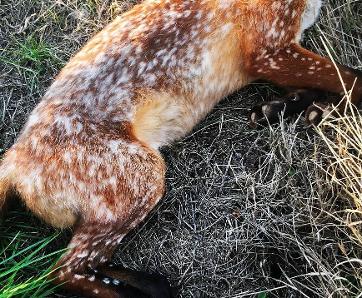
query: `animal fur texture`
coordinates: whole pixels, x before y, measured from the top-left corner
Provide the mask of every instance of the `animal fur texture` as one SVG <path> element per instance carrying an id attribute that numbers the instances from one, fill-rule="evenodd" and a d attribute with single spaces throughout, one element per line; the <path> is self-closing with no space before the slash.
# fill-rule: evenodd
<path id="1" fill-rule="evenodd" d="M 76 54 L 62 70 L 32 113 L 16 142 L 4 155 L 0 168 L 0 206 L 4 203 L 8 191 L 15 190 L 29 209 L 52 226 L 63 228 L 75 225 L 74 234 L 67 252 L 57 265 L 55 280 L 70 290 L 88 297 L 139 297 L 143 295 L 155 297 L 167 297 L 171 295 L 167 283 L 158 276 L 146 277 L 134 272 L 119 273 L 119 269 L 107 265 L 115 248 L 126 234 L 140 223 L 162 198 L 164 191 L 165 164 L 158 149 L 184 136 L 225 96 L 258 79 L 268 80 L 284 87 L 320 89 L 340 94 L 344 89 L 331 61 L 303 49 L 299 44 L 303 31 L 313 24 L 318 16 L 322 1 L 315 0 L 147 0 L 117 18 L 97 34 Z M 339 69 L 348 89 L 352 87 L 356 77 L 350 69 L 340 66 Z M 353 100 L 358 103 L 362 93 L 362 81 L 359 77 L 354 87 Z M 268 105 L 260 108 L 266 113 Z"/>

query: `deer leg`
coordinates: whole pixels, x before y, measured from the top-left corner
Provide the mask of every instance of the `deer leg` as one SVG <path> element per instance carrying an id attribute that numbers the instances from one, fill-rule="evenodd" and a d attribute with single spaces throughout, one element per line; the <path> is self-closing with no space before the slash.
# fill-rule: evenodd
<path id="1" fill-rule="evenodd" d="M 84 221 L 76 227 L 73 237 L 68 246 L 68 252 L 59 260 L 51 277 L 56 284 L 61 284 L 64 289 L 68 291 L 89 297 L 104 297 L 117 298 L 122 297 L 115 287 L 105 285 L 102 281 L 96 278 L 92 271 L 100 264 L 109 261 L 111 255 L 116 246 L 121 240 L 123 236 L 115 235 L 113 229 L 115 225 L 96 222 L 90 222 Z M 125 287 L 125 293 L 131 290 Z"/>
<path id="2" fill-rule="evenodd" d="M 329 104 L 331 103 L 321 102 L 317 102 L 310 106 L 309 106 L 305 113 L 305 117 L 307 125 L 308 124 L 315 125 L 315 126 L 319 124 L 323 119 L 327 115 L 334 112 L 333 107 Z"/>
<path id="3" fill-rule="evenodd" d="M 132 148 L 119 146 L 112 151 L 106 150 L 99 158 L 101 164 L 109 164 L 107 171 L 101 178 L 94 179 L 94 183 L 89 185 L 90 194 L 85 193 L 82 197 L 90 198 L 85 202 L 86 207 L 81 209 L 80 216 L 81 220 L 77 225 L 67 253 L 60 259 L 53 274 L 54 282 L 63 286 L 67 290 L 88 297 L 99 297 L 116 298 L 127 297 L 131 298 L 156 297 L 148 288 L 155 288 L 161 285 L 159 279 L 145 273 L 138 273 L 122 270 L 123 275 L 116 273 L 117 269 L 109 270 L 105 264 L 109 263 L 115 249 L 125 235 L 139 224 L 155 206 L 164 194 L 164 177 L 165 167 L 162 157 L 156 152 L 146 147 L 134 140 Z M 165 295 L 160 297 L 169 298 L 168 291 L 170 287 L 164 278 L 162 285 Z M 144 286 L 146 278 L 148 287 Z"/>
<path id="4" fill-rule="evenodd" d="M 259 125 L 263 126 L 274 123 L 278 122 L 280 117 L 281 113 L 286 117 L 301 113 L 301 112 L 309 110 L 310 107 L 314 105 L 315 102 L 319 102 L 325 99 L 327 94 L 322 91 L 314 89 L 294 89 L 296 90 L 291 90 L 285 95 L 270 101 L 258 104 L 252 108 L 249 114 L 249 122 L 252 127 L 255 128 Z"/>
<path id="5" fill-rule="evenodd" d="M 145 273 L 122 270 L 121 274 L 116 273 L 117 267 L 112 270 L 98 270 L 98 268 L 107 268 L 104 264 L 109 262 L 115 248 L 121 241 L 126 232 L 123 224 L 118 222 L 112 223 L 88 222 L 86 221 L 79 224 L 68 247 L 68 252 L 59 261 L 56 265 L 52 277 L 54 282 L 61 285 L 65 290 L 82 295 L 86 297 L 128 298 L 159 297 L 171 297 L 170 295 L 158 296 L 151 296 L 152 291 L 148 292 L 146 287 L 138 286 L 146 283 L 142 280 L 146 277 L 148 287 L 153 288 L 161 286 L 164 290 L 166 294 L 169 289 L 169 285 L 165 278 L 162 279 L 162 286 L 159 281 L 160 277 L 154 277 Z"/>
<path id="6" fill-rule="evenodd" d="M 131 270 L 123 267 L 119 265 L 111 264 L 107 264 L 99 267 L 95 273 L 95 275 L 108 283 L 116 284 L 125 284 L 130 286 L 134 288 L 147 295 L 147 297 L 162 298 L 166 298 L 174 296 L 167 280 L 164 276 L 156 273 L 148 273 Z"/>
<path id="7" fill-rule="evenodd" d="M 254 127 L 256 123 L 265 121 L 274 122 L 278 119 L 278 113 L 284 110 L 287 116 L 305 111 L 315 103 L 337 104 L 342 100 L 333 96 L 325 96 L 319 91 L 325 91 L 341 95 L 346 91 L 352 90 L 350 95 L 352 103 L 359 104 L 362 99 L 362 75 L 356 71 L 350 68 L 338 65 L 339 72 L 345 86 L 341 82 L 338 72 L 331 61 L 307 50 L 296 44 L 290 46 L 281 50 L 267 51 L 263 53 L 254 53 L 250 64 L 246 66 L 246 70 L 253 78 L 267 80 L 283 87 L 297 89 L 292 94 L 288 94 L 285 98 L 267 103 L 260 104 L 251 111 L 250 118 L 251 123 Z M 323 110 L 311 108 L 313 117 L 306 120 L 310 122 L 315 123 L 317 119 L 322 119 Z M 343 101 L 340 106 L 343 107 Z"/>

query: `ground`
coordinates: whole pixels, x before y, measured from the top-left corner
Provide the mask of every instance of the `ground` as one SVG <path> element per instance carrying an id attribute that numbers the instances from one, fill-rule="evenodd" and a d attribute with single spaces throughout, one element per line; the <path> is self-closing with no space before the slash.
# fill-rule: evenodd
<path id="1" fill-rule="evenodd" d="M 278 92 L 274 87 L 264 84 L 254 84 L 227 98 L 187 137 L 163 151 L 168 167 L 166 196 L 142 225 L 124 239 L 113 260 L 134 269 L 160 272 L 167 276 L 181 297 L 354 297 L 362 294 L 362 237 L 348 226 L 350 215 L 344 210 L 356 208 L 345 195 L 336 193 L 323 171 L 327 164 L 327 146 L 315 130 L 304 125 L 303 117 L 281 121 L 279 125 L 257 130 L 250 129 L 247 122 L 248 110 L 259 101 L 269 99 Z M 86 40 L 118 14 L 128 9 L 138 1 L 58 0 L 0 0 L 0 16 L 2 23 L 0 30 L 0 149 L 3 153 L 14 141 L 29 114 L 62 66 Z M 55 232 L 17 206 L 0 228 L 0 266 L 7 266 L 0 274 L 0 297 L 69 297 L 38 279 L 59 254 L 48 256 L 53 251 L 63 249 L 71 231 Z M 323 37 L 337 62 L 362 70 L 362 2 L 349 0 L 330 0 L 325 2 L 320 22 L 307 34 L 304 43 L 308 48 L 326 56 Z M 361 229 L 362 211 L 357 211 L 352 217 L 359 222 L 354 228 Z"/>

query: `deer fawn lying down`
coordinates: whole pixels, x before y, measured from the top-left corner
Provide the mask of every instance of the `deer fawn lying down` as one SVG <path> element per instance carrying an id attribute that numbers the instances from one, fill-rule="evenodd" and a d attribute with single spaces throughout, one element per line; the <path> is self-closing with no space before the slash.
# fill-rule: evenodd
<path id="1" fill-rule="evenodd" d="M 306 117 L 311 123 L 320 118 L 322 112 L 313 106 L 313 102 L 318 101 L 319 90 L 340 94 L 344 90 L 336 70 L 331 61 L 308 51 L 299 45 L 302 32 L 316 21 L 321 5 L 321 0 L 147 0 L 116 19 L 87 43 L 62 70 L 31 115 L 16 143 L 5 153 L 0 170 L 0 206 L 4 205 L 6 196 L 11 191 L 16 191 L 30 210 L 50 224 L 61 228 L 75 226 L 68 252 L 59 260 L 53 275 L 54 279 L 70 291 L 89 297 L 171 297 L 168 281 L 159 275 L 131 271 L 109 264 L 113 251 L 127 233 L 141 222 L 163 196 L 165 179 L 165 164 L 158 149 L 185 135 L 225 96 L 257 79 L 264 79 L 283 87 L 296 88 L 296 96 L 290 96 L 258 106 L 251 111 L 250 121 L 255 124 L 264 117 L 271 120 L 284 108 L 287 114 L 298 113 L 307 109 Z M 358 104 L 362 94 L 362 78 L 346 67 L 338 66 L 347 89 L 354 85 L 352 100 Z"/>

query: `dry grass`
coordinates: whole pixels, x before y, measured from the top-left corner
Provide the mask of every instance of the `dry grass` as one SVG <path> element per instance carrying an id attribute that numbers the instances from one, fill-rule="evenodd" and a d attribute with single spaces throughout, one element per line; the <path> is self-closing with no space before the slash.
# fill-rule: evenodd
<path id="1" fill-rule="evenodd" d="M 323 157 L 327 161 L 328 165 L 325 171 L 327 175 L 326 179 L 330 181 L 333 185 L 337 186 L 337 189 L 343 192 L 343 196 L 346 196 L 353 204 L 356 211 L 362 212 L 362 124 L 362 115 L 348 98 L 348 106 L 344 109 L 345 113 L 334 109 L 329 117 L 316 129 L 327 146 L 328 150 Z"/>
<path id="2" fill-rule="evenodd" d="M 318 133 L 304 127 L 303 119 L 282 120 L 279 125 L 256 131 L 249 128 L 246 121 L 248 110 L 253 104 L 277 92 L 269 86 L 253 85 L 229 97 L 210 114 L 187 138 L 162 151 L 168 163 L 167 185 L 168 189 L 166 197 L 141 227 L 128 236 L 118 250 L 115 260 L 129 267 L 165 273 L 179 290 L 179 297 L 362 297 L 362 253 L 360 233 L 362 218 L 357 192 L 352 189 L 351 185 L 358 190 L 358 180 L 347 181 L 354 161 L 357 175 L 361 165 L 361 126 L 357 114 L 339 122 L 332 120 L 324 124 Z M 117 1 L 77 0 L 41 1 L 9 0 L 0 4 L 0 15 L 3 21 L 0 31 L 0 148 L 5 149 L 11 145 L 29 113 L 59 69 L 93 32 L 99 30 L 117 14 L 131 7 L 136 1 Z M 327 55 L 319 36 L 324 35 L 328 40 L 333 56 L 338 62 L 362 69 L 360 50 L 362 46 L 362 6 L 359 1 L 331 0 L 326 3 L 319 25 L 307 34 L 306 45 L 317 52 Z M 347 193 L 354 193 L 357 198 L 351 199 Z"/>
<path id="3" fill-rule="evenodd" d="M 334 215 L 341 224 L 346 225 L 350 228 L 355 241 L 362 248 L 362 232 L 361 228 L 362 222 L 362 124 L 362 113 L 351 103 L 349 93 L 346 93 L 345 98 L 348 103 L 344 110 L 344 114 L 336 108 L 332 110 L 326 119 L 317 127 L 317 131 L 324 142 L 328 149 L 321 152 L 321 156 L 318 160 L 318 164 L 324 171 L 326 175 L 326 180 L 330 182 L 335 195 L 343 198 L 349 203 L 346 209 L 338 210 Z M 362 259 L 354 261 L 362 265 Z M 362 276 L 358 276 L 361 280 Z"/>

